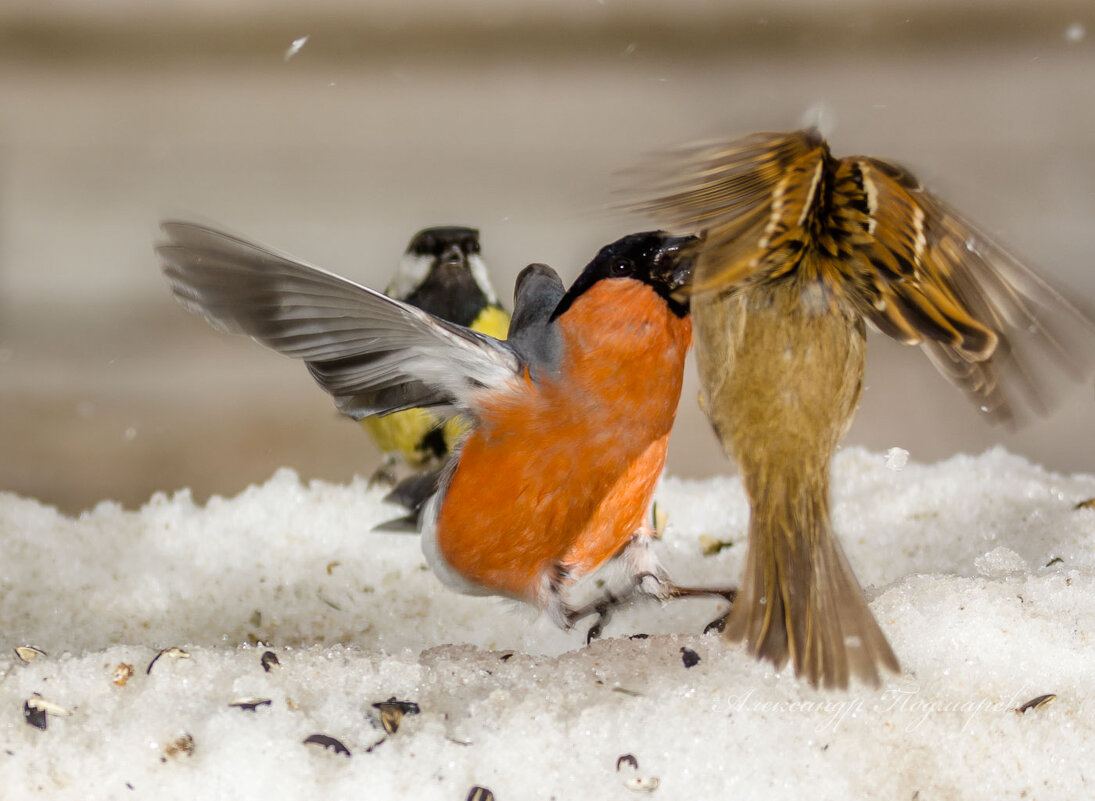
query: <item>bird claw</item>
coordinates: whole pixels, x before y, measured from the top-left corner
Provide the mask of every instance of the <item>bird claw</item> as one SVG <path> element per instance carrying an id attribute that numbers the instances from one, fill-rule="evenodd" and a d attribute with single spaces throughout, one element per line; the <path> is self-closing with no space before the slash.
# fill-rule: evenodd
<path id="1" fill-rule="evenodd" d="M 663 575 L 659 575 L 653 572 L 645 571 L 634 576 L 634 582 L 632 593 L 636 592 L 663 600 L 663 596 L 672 585 Z M 650 578 L 654 585 L 654 589 L 648 589 L 643 586 L 643 582 Z"/>
<path id="2" fill-rule="evenodd" d="M 614 610 L 635 601 L 637 597 L 652 597 L 664 602 L 679 598 L 713 596 L 720 597 L 733 604 L 737 589 L 695 588 L 678 586 L 664 577 L 651 572 L 644 572 L 636 575 L 628 588 L 619 594 L 608 592 L 599 600 L 577 609 L 563 607 L 562 626 L 566 629 L 571 629 L 580 620 L 593 615 L 598 617 L 586 634 L 586 645 L 599 638 L 610 621 Z M 704 628 L 704 634 L 713 631 L 722 631 L 729 616 L 728 612 Z M 657 586 L 652 590 L 643 587 L 643 582 L 648 578 L 653 580 Z"/>
<path id="3" fill-rule="evenodd" d="M 730 612 L 728 611 L 706 625 L 703 631 L 703 634 L 717 633 L 721 634 L 724 630 L 730 615 Z"/>
<path id="4" fill-rule="evenodd" d="M 586 640 L 587 646 L 594 640 L 600 637 L 604 628 L 611 619 L 611 613 L 613 608 L 626 600 L 619 598 L 609 592 L 604 599 L 593 607 L 592 612 L 597 614 L 597 620 L 590 628 L 587 633 Z"/>
<path id="5" fill-rule="evenodd" d="M 632 591 L 620 596 L 607 591 L 602 598 L 579 608 L 565 608 L 562 618 L 564 628 L 569 630 L 579 621 L 594 614 L 598 618 L 586 633 L 586 645 L 590 644 L 593 640 L 598 639 L 609 622 L 614 608 L 627 602 L 633 593 Z"/>

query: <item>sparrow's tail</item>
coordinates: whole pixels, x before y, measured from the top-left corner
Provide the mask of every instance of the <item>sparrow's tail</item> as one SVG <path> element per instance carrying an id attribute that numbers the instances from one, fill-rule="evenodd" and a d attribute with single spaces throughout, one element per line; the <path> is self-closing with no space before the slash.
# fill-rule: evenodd
<path id="1" fill-rule="evenodd" d="M 792 475 L 751 489 L 752 513 L 748 555 L 744 578 L 725 629 L 727 640 L 744 641 L 749 652 L 781 667 L 790 659 L 797 675 L 827 688 L 846 687 L 850 676 L 876 686 L 879 682 L 878 665 L 898 672 L 898 661 L 872 614 L 830 525 L 828 469 L 817 471 L 803 470 L 814 475 Z"/>

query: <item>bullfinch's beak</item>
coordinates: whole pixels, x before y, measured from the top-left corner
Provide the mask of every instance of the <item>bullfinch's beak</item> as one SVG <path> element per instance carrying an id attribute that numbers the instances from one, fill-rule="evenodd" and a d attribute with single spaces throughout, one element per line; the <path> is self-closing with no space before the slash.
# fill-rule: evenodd
<path id="1" fill-rule="evenodd" d="M 703 237 L 691 236 L 667 237 L 657 259 L 657 275 L 664 283 L 671 297 L 678 302 L 686 303 L 690 295 L 694 269 Z"/>

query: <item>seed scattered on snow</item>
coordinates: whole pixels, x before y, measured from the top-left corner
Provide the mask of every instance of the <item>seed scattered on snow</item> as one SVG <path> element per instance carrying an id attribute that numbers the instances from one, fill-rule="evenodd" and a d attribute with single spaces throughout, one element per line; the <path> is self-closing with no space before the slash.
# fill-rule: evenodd
<path id="1" fill-rule="evenodd" d="M 45 711 L 35 706 L 34 707 L 29 700 L 24 703 L 23 713 L 25 722 L 30 725 L 41 730 L 47 730 L 47 717 Z"/>
<path id="2" fill-rule="evenodd" d="M 630 776 L 624 780 L 624 786 L 633 791 L 640 791 L 651 792 L 658 788 L 660 784 L 660 779 L 656 777 L 652 777 Z M 638 760 L 633 754 L 624 754 L 617 759 L 616 768 L 618 773 L 621 772 L 621 768 L 625 767 L 629 769 L 628 774 L 638 770 Z"/>
<path id="3" fill-rule="evenodd" d="M 33 693 L 31 697 L 25 701 L 23 713 L 25 722 L 41 730 L 47 730 L 47 715 L 59 717 L 67 717 L 72 715 L 71 711 L 45 699 L 38 693 Z"/>
<path id="4" fill-rule="evenodd" d="M 499 659 L 503 662 L 506 662 L 514 656 L 515 652 L 513 651 L 507 651 L 500 655 Z"/>
<path id="5" fill-rule="evenodd" d="M 386 732 L 391 736 L 396 733 L 405 715 L 416 715 L 420 713 L 420 707 L 414 702 L 397 700 L 394 696 L 385 701 L 372 704 L 373 707 L 379 711 L 381 724 Z"/>
<path id="6" fill-rule="evenodd" d="M 637 758 L 631 754 L 625 754 L 618 757 L 616 764 L 616 769 L 618 773 L 623 766 L 627 766 L 635 770 L 637 770 L 639 766 Z"/>
<path id="7" fill-rule="evenodd" d="M 241 698 L 229 702 L 228 706 L 238 708 L 246 711 L 255 712 L 259 706 L 269 706 L 273 702 L 268 698 Z"/>
<path id="8" fill-rule="evenodd" d="M 267 650 L 263 653 L 260 660 L 262 666 L 265 672 L 270 672 L 273 667 L 280 667 L 280 662 L 276 654 L 272 651 Z"/>
<path id="9" fill-rule="evenodd" d="M 14 651 L 19 659 L 25 663 L 29 663 L 39 658 L 43 658 L 47 656 L 46 652 L 33 646 L 26 645 L 15 647 Z"/>
<path id="10" fill-rule="evenodd" d="M 38 693 L 33 693 L 31 697 L 24 702 L 24 719 L 28 724 L 45 731 L 47 727 L 47 715 L 58 717 L 67 717 L 72 715 L 71 711 L 45 699 Z"/>
<path id="11" fill-rule="evenodd" d="M 151 660 L 146 670 L 146 675 L 150 675 L 153 667 L 161 657 L 166 656 L 172 659 L 189 659 L 191 654 L 177 647 L 171 647 L 162 650 Z"/>
<path id="12" fill-rule="evenodd" d="M 118 664 L 112 672 L 112 680 L 115 685 L 120 686 L 125 686 L 129 679 L 134 675 L 135 671 L 132 665 L 123 662 Z"/>
<path id="13" fill-rule="evenodd" d="M 702 555 L 707 557 L 716 555 L 723 550 L 733 546 L 734 542 L 720 540 L 712 536 L 705 534 L 701 534 L 698 539 L 700 546 Z"/>
<path id="14" fill-rule="evenodd" d="M 1055 564 L 1059 563 L 1063 563 L 1064 560 L 1060 557 L 1054 557 L 1046 563 L 1045 567 L 1049 567 Z"/>
<path id="15" fill-rule="evenodd" d="M 1095 497 L 1078 502 L 1074 507 L 1076 510 L 1083 509 L 1091 509 L 1095 508 Z"/>
<path id="16" fill-rule="evenodd" d="M 715 633 L 721 634 L 724 630 L 729 617 L 729 611 L 727 613 L 713 620 L 705 626 L 703 633 L 704 635 Z"/>
<path id="17" fill-rule="evenodd" d="M 473 786 L 470 790 L 466 799 L 466 801 L 495 801 L 495 797 L 492 791 L 487 788 L 479 786 Z"/>
<path id="18" fill-rule="evenodd" d="M 698 664 L 702 660 L 696 651 L 686 647 L 683 647 L 679 650 L 681 651 L 683 664 L 686 669 L 691 668 Z"/>
<path id="19" fill-rule="evenodd" d="M 307 744 L 319 745 L 326 749 L 331 749 L 337 754 L 341 754 L 348 757 L 352 754 L 347 747 L 340 741 L 333 737 L 322 734 L 313 734 L 306 738 L 303 742 Z"/>
<path id="20" fill-rule="evenodd" d="M 194 751 L 195 745 L 193 737 L 188 733 L 184 733 L 167 745 L 164 749 L 164 757 L 160 760 L 166 762 L 167 758 L 191 757 Z"/>
<path id="21" fill-rule="evenodd" d="M 1053 703 L 1057 697 L 1055 694 L 1046 694 L 1034 698 L 1023 704 L 1015 710 L 1017 713 L 1024 714 L 1029 710 L 1033 710 L 1037 711 L 1046 707 Z"/>

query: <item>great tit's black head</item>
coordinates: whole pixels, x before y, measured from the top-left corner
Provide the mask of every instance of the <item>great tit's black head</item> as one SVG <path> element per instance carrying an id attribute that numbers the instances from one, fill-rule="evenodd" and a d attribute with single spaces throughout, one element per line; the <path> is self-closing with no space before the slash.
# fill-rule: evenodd
<path id="1" fill-rule="evenodd" d="M 444 319 L 469 326 L 486 306 L 499 303 L 490 281 L 486 267 L 480 256 L 479 231 L 472 228 L 456 226 L 424 228 L 412 238 L 387 292 L 390 296 L 403 300 Z"/>
<path id="2" fill-rule="evenodd" d="M 413 237 L 407 249 L 407 254 L 419 257 L 427 257 L 439 263 L 458 264 L 466 264 L 468 256 L 480 254 L 479 231 L 472 228 L 452 226 L 425 228 Z"/>
<path id="3" fill-rule="evenodd" d="M 691 282 L 700 239 L 694 236 L 673 236 L 661 230 L 628 235 L 602 248 L 570 288 L 552 316 L 556 319 L 584 292 L 601 280 L 628 279 L 638 280 L 649 285 L 664 298 L 672 311 L 680 318 L 688 314 L 687 288 Z"/>

